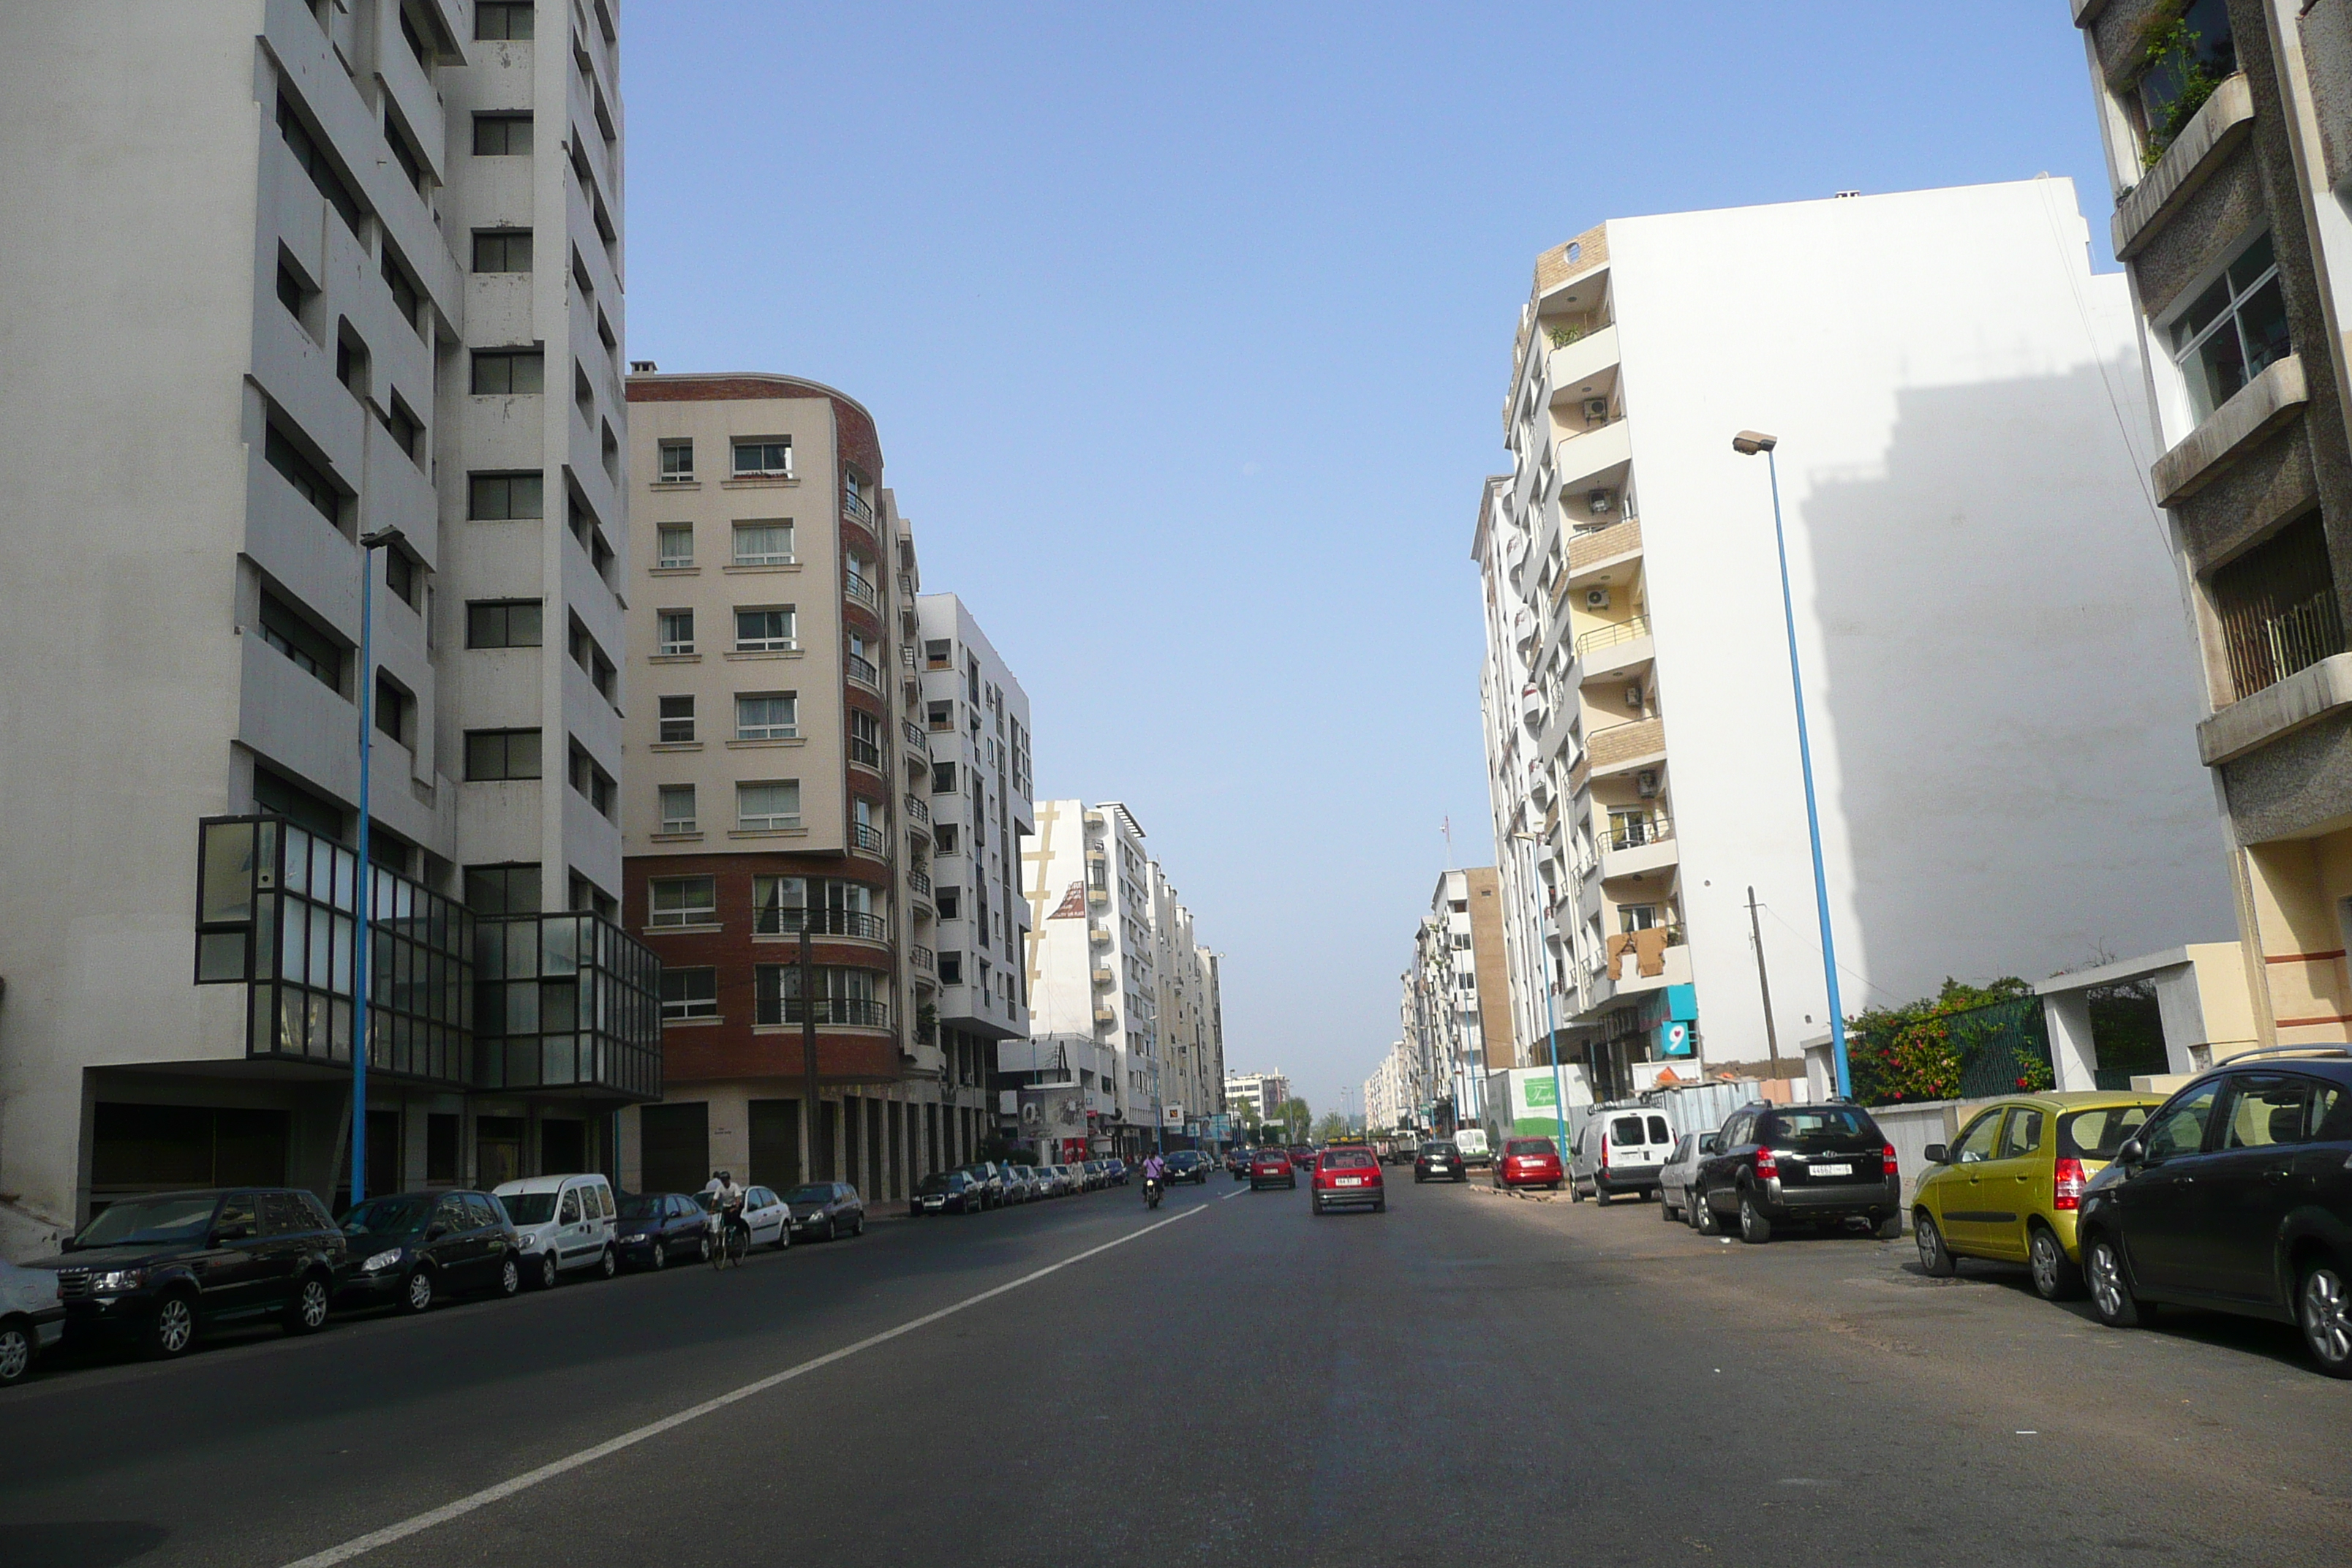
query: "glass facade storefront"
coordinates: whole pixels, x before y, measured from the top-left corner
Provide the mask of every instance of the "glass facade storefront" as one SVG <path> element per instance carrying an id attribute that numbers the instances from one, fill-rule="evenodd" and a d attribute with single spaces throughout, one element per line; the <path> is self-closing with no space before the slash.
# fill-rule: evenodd
<path id="1" fill-rule="evenodd" d="M 568 913 L 478 919 L 474 926 L 473 1087 L 485 1089 L 604 1089 L 644 1099 L 660 1098 L 660 967 L 652 951 L 599 916 Z"/>

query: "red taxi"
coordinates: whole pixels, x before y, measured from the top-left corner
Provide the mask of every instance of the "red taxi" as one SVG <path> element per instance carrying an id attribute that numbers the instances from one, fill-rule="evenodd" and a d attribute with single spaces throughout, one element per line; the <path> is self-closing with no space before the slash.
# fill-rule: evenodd
<path id="1" fill-rule="evenodd" d="M 1318 1158 L 1313 1172 L 1310 1199 L 1313 1214 L 1319 1215 L 1341 1206 L 1367 1206 L 1376 1213 L 1385 1211 L 1384 1182 L 1377 1157 L 1369 1148 L 1345 1147 L 1326 1150 Z"/>
<path id="2" fill-rule="evenodd" d="M 1494 1163 L 1494 1180 L 1497 1189 L 1541 1185 L 1556 1192 L 1562 1184 L 1564 1174 L 1560 1159 L 1552 1140 L 1547 1136 L 1507 1139 L 1501 1154 Z"/>
<path id="3" fill-rule="evenodd" d="M 1275 1147 L 1258 1150 L 1253 1157 L 1249 1169 L 1250 1184 L 1253 1191 L 1278 1184 L 1294 1190 L 1297 1184 L 1296 1169 L 1285 1149 Z"/>

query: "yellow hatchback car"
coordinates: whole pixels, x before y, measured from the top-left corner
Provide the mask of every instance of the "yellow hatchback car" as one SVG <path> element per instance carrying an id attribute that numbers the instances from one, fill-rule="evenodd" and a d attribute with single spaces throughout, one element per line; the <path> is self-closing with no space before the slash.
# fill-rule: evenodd
<path id="1" fill-rule="evenodd" d="M 2076 1227 L 2083 1189 L 2164 1100 L 2162 1096 L 2116 1091 L 2082 1091 L 2021 1096 L 2003 1100 L 1978 1112 L 1951 1146 L 1931 1145 L 1925 1151 L 1931 1168 L 1919 1184 L 1913 1208 L 1914 1235 L 1925 1273 L 1948 1279 L 1962 1257 L 2028 1264 L 2038 1293 L 2051 1300 L 2069 1299 L 2082 1293 Z"/>

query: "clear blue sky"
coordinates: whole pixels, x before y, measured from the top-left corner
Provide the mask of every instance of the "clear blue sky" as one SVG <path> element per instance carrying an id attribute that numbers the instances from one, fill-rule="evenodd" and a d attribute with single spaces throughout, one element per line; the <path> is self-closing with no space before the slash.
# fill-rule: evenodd
<path id="1" fill-rule="evenodd" d="M 1228 1065 L 1286 1070 L 1319 1111 L 1349 1096 L 1397 1033 L 1397 978 L 1447 849 L 1439 825 L 1450 816 L 1460 865 L 1493 859 L 1475 700 L 1482 633 L 1469 543 L 1481 477 L 1505 466 L 1499 423 L 1513 326 L 1538 252 L 1607 217 L 2058 174 L 2074 176 L 2100 236 L 2108 205 L 2083 51 L 2063 0 L 1734 4 L 1661 0 L 1487 5 L 799 5 L 626 0 L 628 353 L 672 371 L 751 369 L 808 375 L 855 395 L 877 415 L 889 483 L 917 527 L 926 588 L 963 595 L 1031 695 L 1039 795 L 1128 801 L 1223 967 Z"/>

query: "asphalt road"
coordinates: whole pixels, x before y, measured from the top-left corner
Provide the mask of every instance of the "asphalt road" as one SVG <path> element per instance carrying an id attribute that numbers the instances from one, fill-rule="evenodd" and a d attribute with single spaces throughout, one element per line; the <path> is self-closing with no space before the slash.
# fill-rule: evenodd
<path id="1" fill-rule="evenodd" d="M 1304 1194 L 1183 1187 L 1154 1215 L 1130 1188 L 970 1218 L 878 1223 L 864 1237 L 762 1258 L 729 1275 L 697 1267 L 399 1318 L 351 1319 L 308 1341 L 257 1331 L 210 1344 L 181 1363 L 64 1368 L 0 1395 L 0 1564 L 602 1563 L 994 1564 L 1621 1563 L 2300 1564 L 2352 1562 L 2352 1388 L 2308 1370 L 2290 1330 L 2179 1313 L 2157 1330 L 2117 1333 L 2033 1297 L 2021 1274 L 1972 1268 L 1950 1284 L 1922 1278 L 1907 1246 L 1852 1237 L 1721 1244 L 1660 1223 L 1654 1205 L 1538 1203 L 1463 1187 L 1415 1188 L 1403 1177 L 1386 1214 L 1309 1218 Z"/>

